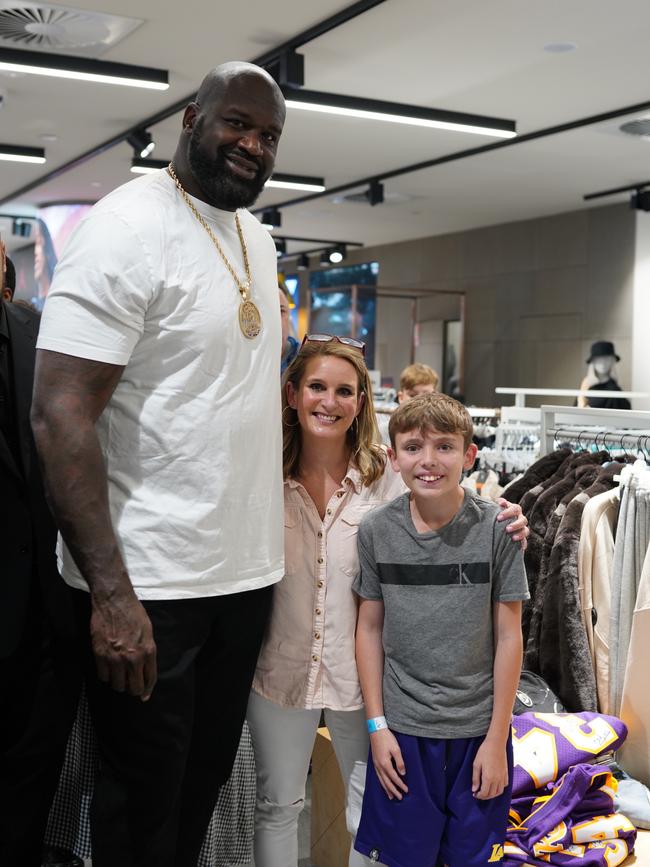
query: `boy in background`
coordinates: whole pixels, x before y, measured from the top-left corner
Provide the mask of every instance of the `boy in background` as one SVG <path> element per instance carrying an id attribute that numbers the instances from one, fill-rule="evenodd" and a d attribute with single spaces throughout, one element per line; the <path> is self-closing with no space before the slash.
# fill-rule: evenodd
<path id="1" fill-rule="evenodd" d="M 414 363 L 405 368 L 400 375 L 400 383 L 397 395 L 397 403 L 402 404 L 413 398 L 423 394 L 437 392 L 439 383 L 439 376 L 429 365 L 422 363 Z"/>
<path id="2" fill-rule="evenodd" d="M 373 860 L 392 867 L 431 867 L 442 862 L 450 867 L 473 867 L 502 861 L 512 779 L 511 715 L 522 660 L 521 603 L 528 595 L 522 552 L 510 543 L 504 526 L 497 521 L 498 507 L 459 486 L 462 470 L 472 467 L 476 454 L 471 417 L 460 403 L 442 394 L 425 394 L 400 405 L 390 419 L 391 461 L 410 491 L 372 512 L 361 523 L 358 540 L 361 571 L 353 586 L 360 599 L 356 646 L 357 663 L 368 720 L 372 759 L 368 765 L 363 811 L 355 848 Z"/>
<path id="3" fill-rule="evenodd" d="M 390 415 L 396 407 L 421 394 L 432 393 L 438 391 L 439 376 L 430 366 L 422 363 L 415 363 L 406 367 L 401 373 L 399 387 L 396 397 L 397 404 L 384 404 L 383 409 L 377 408 L 377 421 L 382 441 L 386 445 L 391 444 L 388 431 Z"/>

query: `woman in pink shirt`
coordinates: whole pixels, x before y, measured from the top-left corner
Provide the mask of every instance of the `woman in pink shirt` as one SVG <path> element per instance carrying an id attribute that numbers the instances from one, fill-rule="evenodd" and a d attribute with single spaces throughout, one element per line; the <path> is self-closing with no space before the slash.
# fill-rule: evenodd
<path id="1" fill-rule="evenodd" d="M 368 750 L 365 716 L 356 668 L 354 642 L 357 606 L 351 587 L 358 568 L 356 536 L 360 520 L 370 510 L 398 496 L 405 490 L 400 476 L 391 469 L 377 431 L 370 383 L 361 341 L 324 335 L 309 335 L 285 374 L 283 383 L 285 576 L 275 587 L 271 618 L 258 662 L 247 714 L 254 748 L 257 772 L 254 855 L 256 867 L 293 867 L 298 861 L 297 824 L 303 806 L 309 763 L 322 711 L 332 740 L 346 790 L 346 816 L 348 829 L 354 837 L 359 820 Z M 526 520 L 517 506 L 510 506 L 502 516 L 519 518 L 509 528 L 516 540 L 526 537 Z M 350 867 L 370 862 L 352 849 L 349 862 Z"/>

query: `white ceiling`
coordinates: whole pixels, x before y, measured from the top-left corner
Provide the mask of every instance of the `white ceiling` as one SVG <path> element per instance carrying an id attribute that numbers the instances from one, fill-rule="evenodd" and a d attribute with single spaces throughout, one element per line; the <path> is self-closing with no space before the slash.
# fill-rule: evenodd
<path id="1" fill-rule="evenodd" d="M 650 4 L 645 0 L 554 0 L 427 0 L 390 0 L 304 46 L 307 88 L 515 119 L 521 134 L 650 100 Z M 143 25 L 101 56 L 105 59 L 170 69 L 171 88 L 164 93 L 27 76 L 0 76 L 6 104 L 0 111 L 0 142 L 47 147 L 47 166 L 0 163 L 0 198 L 189 94 L 211 66 L 228 59 L 250 59 L 345 7 L 345 3 L 323 0 L 317 4 L 286 0 L 207 4 L 194 0 L 171 6 L 150 0 L 80 0 L 71 6 L 143 19 Z M 650 179 L 650 143 L 618 132 L 619 125 L 648 111 L 408 174 L 385 182 L 387 201 L 379 207 L 333 201 L 332 195 L 284 210 L 282 233 L 311 237 L 381 243 L 528 218 L 595 205 L 581 200 L 585 193 Z M 289 111 L 276 170 L 324 177 L 329 187 L 494 141 L 481 136 Z M 0 207 L 1 212 L 27 212 L 40 203 L 65 200 L 94 200 L 129 178 L 131 148 L 125 143 Z M 155 158 L 171 157 L 181 122 L 179 113 L 151 130 L 157 142 Z M 576 51 L 555 55 L 542 50 L 546 42 L 576 42 Z M 259 204 L 282 202 L 299 194 L 269 189 Z M 0 220 L 0 232 L 7 239 L 11 224 Z M 57 135 L 57 142 L 43 144 L 42 135 Z M 0 8 L 12 5 L 10 0 L 0 0 Z M 621 197 L 598 201 L 607 205 Z"/>

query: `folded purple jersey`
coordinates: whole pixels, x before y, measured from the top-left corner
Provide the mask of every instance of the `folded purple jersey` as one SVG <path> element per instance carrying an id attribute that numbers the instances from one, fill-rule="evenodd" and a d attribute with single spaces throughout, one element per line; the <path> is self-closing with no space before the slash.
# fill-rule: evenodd
<path id="1" fill-rule="evenodd" d="M 615 717 L 589 712 L 574 713 L 526 713 L 512 717 L 512 723 L 514 763 L 513 797 L 527 793 L 531 794 L 548 783 L 557 780 L 572 766 L 582 762 L 589 762 L 602 753 L 616 750 L 624 741 L 627 735 L 627 729 L 624 723 Z"/>
<path id="2" fill-rule="evenodd" d="M 565 773 L 557 783 L 548 786 L 546 791 L 533 798 L 526 796 L 513 798 L 502 864 L 506 867 L 553 864 L 559 867 L 615 867 L 623 862 L 634 849 L 636 830 L 631 822 L 622 814 L 614 812 L 613 798 L 617 783 L 608 769 L 586 764 L 578 764 Z"/>

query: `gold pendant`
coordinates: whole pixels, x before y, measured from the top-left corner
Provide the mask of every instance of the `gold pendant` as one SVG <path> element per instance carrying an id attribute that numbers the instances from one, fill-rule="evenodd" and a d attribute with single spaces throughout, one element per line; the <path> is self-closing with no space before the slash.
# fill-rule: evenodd
<path id="1" fill-rule="evenodd" d="M 244 336 L 249 339 L 253 339 L 258 336 L 261 331 L 262 325 L 261 314 L 255 303 L 250 300 L 246 300 L 241 302 L 239 309 L 239 321 L 241 330 Z"/>

